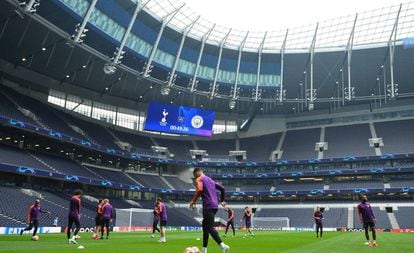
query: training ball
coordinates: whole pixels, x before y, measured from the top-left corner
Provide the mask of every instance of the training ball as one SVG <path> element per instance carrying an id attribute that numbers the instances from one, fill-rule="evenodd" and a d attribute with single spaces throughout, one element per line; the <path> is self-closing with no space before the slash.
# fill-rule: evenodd
<path id="1" fill-rule="evenodd" d="M 196 247 L 187 247 L 184 251 L 183 253 L 200 253 L 199 249 Z"/>
<path id="2" fill-rule="evenodd" d="M 32 236 L 32 240 L 37 241 L 39 240 L 39 236 L 35 235 L 36 236 Z"/>
<path id="3" fill-rule="evenodd" d="M 84 249 L 85 247 L 81 245 L 77 247 L 79 248 L 77 249 Z"/>
<path id="4" fill-rule="evenodd" d="M 198 241 L 202 240 L 200 238 L 196 238 L 197 242 Z"/>

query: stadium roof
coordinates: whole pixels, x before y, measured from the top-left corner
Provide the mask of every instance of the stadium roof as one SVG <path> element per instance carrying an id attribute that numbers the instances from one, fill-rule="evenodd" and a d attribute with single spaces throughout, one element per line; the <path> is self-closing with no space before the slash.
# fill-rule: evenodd
<path id="1" fill-rule="evenodd" d="M 160 20 L 169 20 L 168 26 L 178 31 L 182 31 L 194 23 L 188 35 L 199 40 L 208 35 L 207 42 L 214 45 L 219 45 L 229 32 L 228 37 L 225 42 L 225 47 L 235 49 L 239 48 L 246 37 L 243 51 L 257 51 L 263 42 L 263 51 L 273 52 L 280 50 L 286 37 L 286 51 L 294 51 L 308 49 L 316 31 L 316 49 L 323 50 L 342 49 L 346 47 L 355 22 L 354 47 L 373 47 L 383 45 L 389 41 L 395 23 L 398 16 L 398 27 L 397 40 L 414 36 L 414 2 L 398 4 L 393 1 L 387 1 L 394 5 L 334 18 L 293 27 L 283 27 L 277 25 L 276 30 L 265 31 L 259 28 L 251 31 L 241 30 L 237 27 L 228 27 L 203 17 L 203 13 L 198 13 L 191 8 L 191 3 L 187 4 L 182 0 L 150 0 L 145 7 L 146 11 Z M 274 12 L 277 16 L 280 10 Z M 291 16 L 297 18 L 296 14 Z M 138 0 L 130 0 L 135 2 Z"/>

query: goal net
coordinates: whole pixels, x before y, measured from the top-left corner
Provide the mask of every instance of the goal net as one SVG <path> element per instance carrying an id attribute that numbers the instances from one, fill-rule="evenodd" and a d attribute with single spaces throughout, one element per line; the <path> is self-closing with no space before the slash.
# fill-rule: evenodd
<path id="1" fill-rule="evenodd" d="M 253 218 L 254 228 L 257 229 L 276 229 L 286 227 L 284 228 L 289 228 L 290 226 L 290 221 L 288 217 L 255 217 Z"/>
<path id="2" fill-rule="evenodd" d="M 116 209 L 116 226 L 126 228 L 126 231 L 132 231 L 134 226 L 135 227 L 148 227 L 152 226 L 153 216 L 153 210 L 151 209 L 130 208 L 128 209 Z"/>

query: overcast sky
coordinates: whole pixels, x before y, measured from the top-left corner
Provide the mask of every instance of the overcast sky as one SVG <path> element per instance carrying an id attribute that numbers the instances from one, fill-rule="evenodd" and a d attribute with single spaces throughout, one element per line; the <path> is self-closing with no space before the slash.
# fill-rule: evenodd
<path id="1" fill-rule="evenodd" d="M 243 30 L 277 30 L 306 25 L 341 16 L 345 16 L 359 12 L 381 8 L 399 4 L 403 0 L 305 0 L 215 0 L 182 0 L 197 13 L 201 13 L 201 16 L 213 22 L 227 27 L 231 27 Z"/>

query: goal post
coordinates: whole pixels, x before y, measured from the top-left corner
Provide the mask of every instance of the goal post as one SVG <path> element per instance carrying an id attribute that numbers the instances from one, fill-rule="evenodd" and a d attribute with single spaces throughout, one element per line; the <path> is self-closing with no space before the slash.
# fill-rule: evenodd
<path id="1" fill-rule="evenodd" d="M 255 229 L 271 229 L 286 228 L 290 228 L 290 221 L 288 217 L 254 217 L 253 220 L 253 224 Z"/>
<path id="2" fill-rule="evenodd" d="M 129 208 L 127 209 L 116 209 L 116 224 L 114 224 L 118 227 L 128 227 L 127 231 L 131 231 L 132 226 L 133 227 L 147 227 L 152 226 L 153 216 L 153 210 L 151 209 Z"/>

